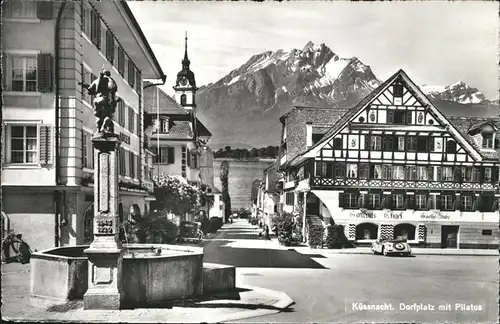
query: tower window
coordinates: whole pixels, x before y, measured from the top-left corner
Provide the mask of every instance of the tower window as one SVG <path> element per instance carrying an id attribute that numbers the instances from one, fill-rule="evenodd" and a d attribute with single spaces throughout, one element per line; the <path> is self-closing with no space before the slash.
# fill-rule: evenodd
<path id="1" fill-rule="evenodd" d="M 186 94 L 182 94 L 180 98 L 181 104 L 183 106 L 187 104 L 186 101 L 187 103 L 187 98 Z"/>

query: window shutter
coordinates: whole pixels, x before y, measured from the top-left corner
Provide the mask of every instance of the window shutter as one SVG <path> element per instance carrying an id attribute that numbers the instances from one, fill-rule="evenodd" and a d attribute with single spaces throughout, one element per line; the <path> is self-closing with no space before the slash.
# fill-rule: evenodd
<path id="1" fill-rule="evenodd" d="M 387 123 L 394 123 L 394 111 L 392 110 L 388 110 L 387 113 Z"/>
<path id="2" fill-rule="evenodd" d="M 345 201 L 344 200 L 344 193 L 339 193 L 339 206 L 340 208 L 344 208 Z"/>
<path id="3" fill-rule="evenodd" d="M 498 174 L 499 170 L 498 167 L 494 167 L 490 168 L 492 169 L 492 183 L 497 183 L 498 181 Z"/>
<path id="4" fill-rule="evenodd" d="M 406 123 L 408 124 L 412 124 L 412 113 L 411 111 L 407 111 L 406 114 Z"/>
<path id="5" fill-rule="evenodd" d="M 108 30 L 106 30 L 106 57 L 112 64 L 113 62 L 112 48 L 114 44 L 112 35 L 110 31 Z"/>
<path id="6" fill-rule="evenodd" d="M 96 26 L 95 22 L 96 12 L 93 10 L 90 11 L 90 15 L 91 33 L 90 37 L 92 42 L 92 43 L 96 44 L 95 40 L 96 36 L 96 31 L 95 33 Z"/>
<path id="7" fill-rule="evenodd" d="M 175 152 L 174 147 L 168 147 L 168 151 L 167 156 L 168 160 L 167 163 L 172 164 L 176 163 L 175 162 L 175 155 L 174 157 Z"/>
<path id="8" fill-rule="evenodd" d="M 187 157 L 187 165 L 190 167 L 192 167 L 191 162 L 191 154 L 189 149 L 187 149 L 187 155 L 186 153 Z"/>
<path id="9" fill-rule="evenodd" d="M 39 160 L 40 164 L 45 165 L 53 164 L 52 163 L 52 126 L 48 125 L 40 125 L 39 130 L 39 136 L 40 140 L 39 147 Z"/>
<path id="10" fill-rule="evenodd" d="M 37 3 L 37 18 L 43 20 L 52 19 L 53 3 L 52 1 L 40 1 L 38 2 Z"/>
<path id="11" fill-rule="evenodd" d="M 101 26 L 101 22 L 98 14 L 96 13 L 95 17 L 96 19 L 96 45 L 98 49 L 101 49 L 101 31 L 102 27 Z"/>
<path id="12" fill-rule="evenodd" d="M 7 67 L 7 60 L 6 53 L 4 52 L 2 52 L 2 60 L 1 64 L 2 72 L 2 89 L 6 90 L 7 88 L 6 75 L 7 75 L 6 71 Z"/>
<path id="13" fill-rule="evenodd" d="M 38 92 L 48 92 L 52 91 L 52 58 L 51 54 L 37 54 L 37 62 L 38 84 Z"/>
<path id="14" fill-rule="evenodd" d="M 442 169 L 439 165 L 437 168 L 437 181 L 442 181 Z"/>
<path id="15" fill-rule="evenodd" d="M 435 142 L 434 138 L 430 138 L 429 141 L 429 151 L 432 152 L 435 150 Z"/>
<path id="16" fill-rule="evenodd" d="M 140 115 L 138 114 L 136 114 L 136 131 L 138 136 L 141 132 L 141 124 Z"/>
<path id="17" fill-rule="evenodd" d="M 429 167 L 428 168 L 428 180 L 430 181 L 434 181 L 434 168 L 435 167 L 431 166 Z"/>
<path id="18" fill-rule="evenodd" d="M 441 208 L 441 195 L 437 195 L 435 196 L 436 202 L 436 209 L 440 210 Z"/>

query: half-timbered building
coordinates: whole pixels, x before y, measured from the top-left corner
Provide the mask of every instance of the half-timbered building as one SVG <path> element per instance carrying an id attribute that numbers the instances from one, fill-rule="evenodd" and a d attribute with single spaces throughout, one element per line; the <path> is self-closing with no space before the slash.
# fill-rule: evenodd
<path id="1" fill-rule="evenodd" d="M 286 174 L 284 197 L 299 196 L 305 224 L 307 218 L 318 216 L 327 224 L 331 219 L 336 223 L 344 226 L 345 234 L 349 240 L 367 244 L 378 238 L 405 238 L 411 243 L 432 247 L 483 248 L 498 248 L 499 155 L 498 150 L 499 118 L 459 117 L 445 117 L 401 69 L 377 88 L 354 107 L 346 111 L 319 140 L 306 139 L 306 149 L 280 163 Z M 305 136 L 313 137 L 310 131 Z"/>

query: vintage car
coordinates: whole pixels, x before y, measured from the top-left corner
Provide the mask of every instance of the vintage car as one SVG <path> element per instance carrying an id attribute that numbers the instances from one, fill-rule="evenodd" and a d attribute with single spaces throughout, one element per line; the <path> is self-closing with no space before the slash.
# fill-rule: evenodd
<path id="1" fill-rule="evenodd" d="M 411 255 L 411 248 L 405 239 L 400 240 L 378 239 L 372 243 L 371 249 L 374 254 L 392 255 L 396 254 L 397 255 L 403 255 L 407 256 Z"/>
<path id="2" fill-rule="evenodd" d="M 194 222 L 185 221 L 181 222 L 179 227 L 178 230 L 177 238 L 177 242 L 200 243 L 203 241 L 203 236 L 201 232 L 199 224 L 195 222 Z"/>

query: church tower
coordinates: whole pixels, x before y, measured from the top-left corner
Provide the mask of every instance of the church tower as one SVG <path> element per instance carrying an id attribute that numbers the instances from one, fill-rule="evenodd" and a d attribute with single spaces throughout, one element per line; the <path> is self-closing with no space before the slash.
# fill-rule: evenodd
<path id="1" fill-rule="evenodd" d="M 182 61 L 182 70 L 177 74 L 176 83 L 173 88 L 175 91 L 175 100 L 184 108 L 194 116 L 195 116 L 196 105 L 195 98 L 196 92 L 198 88 L 196 86 L 195 77 L 194 73 L 190 69 L 190 60 L 188 59 L 187 44 L 187 33 L 186 31 L 185 42 L 185 50 L 184 57 Z"/>

